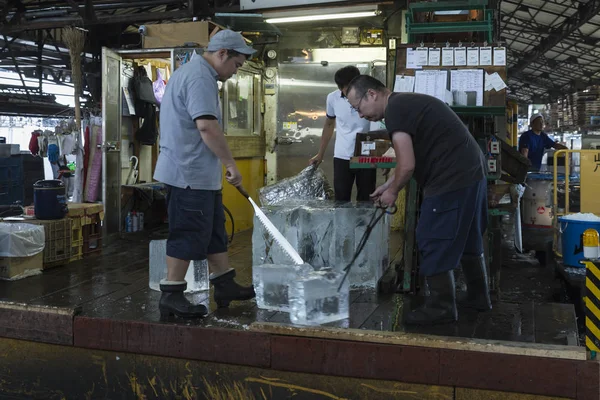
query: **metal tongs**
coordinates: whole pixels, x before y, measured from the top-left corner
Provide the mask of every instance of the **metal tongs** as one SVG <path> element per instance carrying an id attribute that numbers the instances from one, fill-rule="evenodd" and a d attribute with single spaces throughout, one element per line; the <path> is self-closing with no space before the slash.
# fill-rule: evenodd
<path id="1" fill-rule="evenodd" d="M 345 273 L 342 279 L 338 288 L 338 292 L 340 290 L 348 275 L 352 266 L 362 251 L 367 242 L 370 235 L 373 229 L 385 214 L 392 215 L 398 211 L 397 207 L 394 203 L 393 205 L 384 207 L 380 205 L 376 205 L 376 209 L 361 239 L 354 255 L 352 259 L 349 263 L 344 269 Z M 381 209 L 380 213 L 376 212 Z"/>

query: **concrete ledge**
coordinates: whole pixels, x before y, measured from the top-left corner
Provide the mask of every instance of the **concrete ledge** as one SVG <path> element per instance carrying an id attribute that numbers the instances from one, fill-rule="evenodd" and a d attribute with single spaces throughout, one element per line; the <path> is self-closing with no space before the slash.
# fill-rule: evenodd
<path id="1" fill-rule="evenodd" d="M 440 336 L 369 330 L 321 327 L 295 326 L 285 324 L 256 322 L 250 325 L 250 331 L 281 335 L 340 340 L 397 345 L 414 346 L 429 348 L 461 350 L 500 354 L 563 359 L 568 360 L 587 360 L 586 350 L 582 347 L 503 341 Z"/>
<path id="2" fill-rule="evenodd" d="M 271 368 L 278 370 L 370 379 L 384 379 L 438 386 L 446 386 L 566 398 L 598 400 L 600 396 L 600 363 L 586 360 L 586 349 L 576 347 L 452 338 L 396 333 L 320 327 L 302 327 L 268 323 L 255 323 L 249 327 L 253 331 L 271 334 Z"/>
<path id="3" fill-rule="evenodd" d="M 107 319 L 83 317 L 75 317 L 73 345 L 85 348 L 164 356 L 241 365 L 264 367 L 270 367 L 270 348 L 269 335 L 253 332 L 214 328 L 208 328 L 134 321 L 113 320 Z"/>
<path id="4" fill-rule="evenodd" d="M 79 308 L 66 308 L 47 306 L 32 305 L 0 301 L 0 337 L 19 339 L 65 345 L 73 345 L 73 320 L 75 315 L 79 313 Z"/>

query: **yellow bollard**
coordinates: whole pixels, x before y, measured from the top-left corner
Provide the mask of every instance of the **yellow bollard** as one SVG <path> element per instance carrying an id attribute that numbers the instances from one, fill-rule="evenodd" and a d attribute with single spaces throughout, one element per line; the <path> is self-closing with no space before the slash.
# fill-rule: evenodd
<path id="1" fill-rule="evenodd" d="M 585 321 L 586 331 L 585 344 L 588 351 L 590 359 L 596 359 L 598 351 L 600 353 L 600 264 L 599 260 L 593 260 L 585 259 L 580 262 L 586 266 L 586 287 L 584 300 L 585 304 Z M 598 244 L 598 233 L 596 232 L 595 239 Z"/>

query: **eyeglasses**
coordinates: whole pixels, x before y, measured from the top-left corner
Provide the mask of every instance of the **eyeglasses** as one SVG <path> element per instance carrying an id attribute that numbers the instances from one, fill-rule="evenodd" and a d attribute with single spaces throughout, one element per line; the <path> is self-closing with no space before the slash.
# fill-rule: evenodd
<path id="1" fill-rule="evenodd" d="M 365 92 L 361 97 L 359 101 L 359 102 L 356 107 L 352 106 L 353 105 L 349 103 L 351 107 L 352 110 L 358 113 L 360 113 L 360 106 L 362 102 L 362 101 L 366 96 L 367 92 Z"/>

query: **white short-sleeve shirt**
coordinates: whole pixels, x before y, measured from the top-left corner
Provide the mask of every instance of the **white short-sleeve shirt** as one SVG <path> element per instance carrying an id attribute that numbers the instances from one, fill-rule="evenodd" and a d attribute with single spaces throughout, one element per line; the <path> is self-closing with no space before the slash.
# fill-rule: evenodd
<path id="1" fill-rule="evenodd" d="M 334 150 L 334 157 L 345 160 L 349 160 L 354 154 L 355 142 L 357 133 L 365 133 L 370 131 L 370 123 L 367 119 L 360 118 L 357 112 L 353 110 L 349 102 L 345 99 L 341 97 L 341 91 L 337 90 L 327 95 L 326 112 L 328 118 L 335 118 L 336 122 L 336 136 Z"/>

